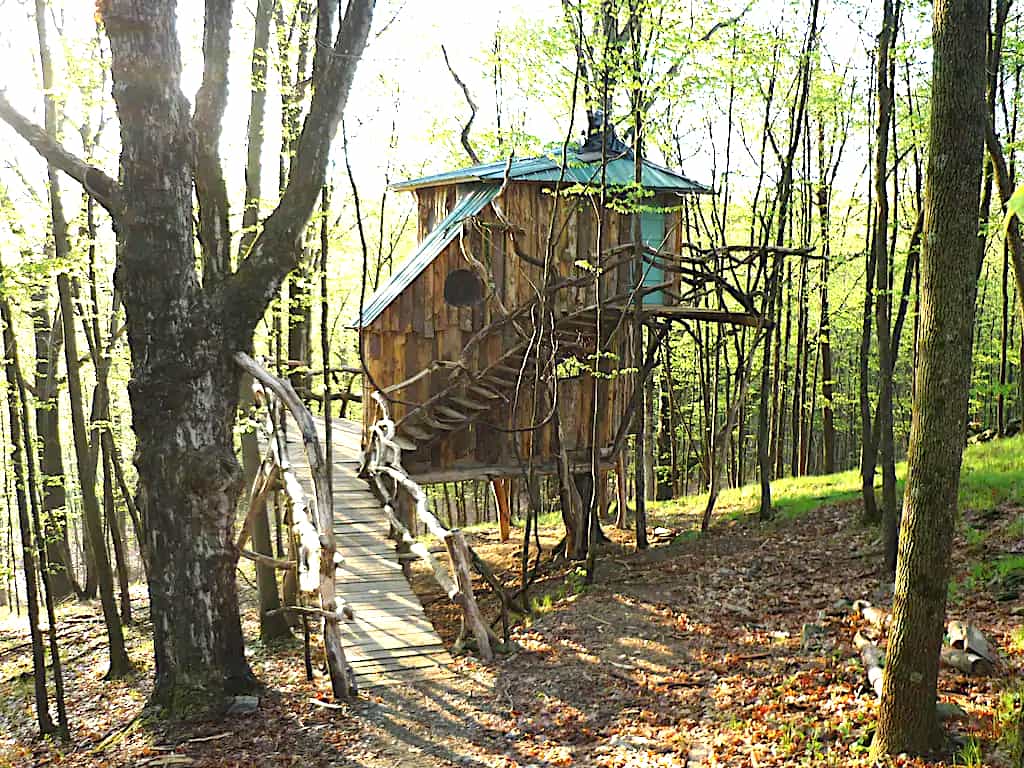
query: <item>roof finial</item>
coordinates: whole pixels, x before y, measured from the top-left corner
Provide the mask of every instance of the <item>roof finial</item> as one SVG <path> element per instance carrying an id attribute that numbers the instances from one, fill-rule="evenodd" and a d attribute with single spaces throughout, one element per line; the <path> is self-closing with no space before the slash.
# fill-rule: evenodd
<path id="1" fill-rule="evenodd" d="M 591 162 L 602 159 L 602 143 L 605 146 L 607 159 L 616 159 L 621 157 L 632 158 L 632 150 L 617 137 L 613 125 L 609 119 L 606 124 L 605 113 L 601 108 L 588 109 L 588 128 L 585 141 L 580 146 L 579 159 L 584 162 Z"/>

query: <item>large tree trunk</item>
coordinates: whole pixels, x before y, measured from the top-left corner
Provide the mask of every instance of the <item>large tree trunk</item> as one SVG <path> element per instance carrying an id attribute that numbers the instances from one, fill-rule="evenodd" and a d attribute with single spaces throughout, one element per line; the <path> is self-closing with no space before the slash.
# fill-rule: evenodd
<path id="1" fill-rule="evenodd" d="M 930 751 L 941 739 L 935 710 L 939 657 L 942 640 L 971 370 L 972 336 L 977 288 L 975 279 L 984 250 L 978 236 L 977 215 L 981 183 L 981 156 L 985 126 L 984 91 L 988 4 L 974 0 L 937 0 L 935 4 L 931 129 L 925 203 L 925 231 L 921 270 L 921 343 L 917 391 L 910 440 L 908 470 L 887 664 L 874 749 L 875 755 Z"/>
<path id="2" fill-rule="evenodd" d="M 139 474 L 139 505 L 147 522 L 151 601 L 157 674 L 152 700 L 177 715 L 219 703 L 221 694 L 252 690 L 256 682 L 246 661 L 238 611 L 231 532 L 242 478 L 232 444 L 239 380 L 233 353 L 251 349 L 252 331 L 294 260 L 290 259 L 313 208 L 325 175 L 329 145 L 339 120 L 369 28 L 372 2 L 351 2 L 332 46 L 328 40 L 336 5 L 323 1 L 319 9 L 311 107 L 294 156 L 294 178 L 235 275 L 225 275 L 227 265 L 218 260 L 217 230 L 209 214 L 218 212 L 216 148 L 224 102 L 230 8 L 207 3 L 204 84 L 197 101 L 195 126 L 180 88 L 181 66 L 173 0 L 112 0 L 104 5 L 103 18 L 111 45 L 114 94 L 121 126 L 121 194 L 126 206 L 118 229 L 119 263 L 117 283 L 124 297 L 133 367 L 129 391 L 137 440 L 136 463 Z M 201 286 L 194 266 L 192 174 L 196 173 L 205 284 Z"/>
<path id="3" fill-rule="evenodd" d="M 256 683 L 246 660 L 238 612 L 231 528 L 242 480 L 232 443 L 239 374 L 230 354 L 251 344 L 246 334 L 225 321 L 223 308 L 201 290 L 194 267 L 192 185 L 192 132 L 188 103 L 179 87 L 181 67 L 173 2 L 108 2 L 104 21 L 111 46 L 114 93 L 121 125 L 121 170 L 126 209 L 118 230 L 119 265 L 115 281 L 124 298 L 133 373 L 129 388 L 137 445 L 138 503 L 146 524 L 156 675 L 152 701 L 174 716 L 206 710 L 220 703 L 222 693 L 251 691 Z"/>

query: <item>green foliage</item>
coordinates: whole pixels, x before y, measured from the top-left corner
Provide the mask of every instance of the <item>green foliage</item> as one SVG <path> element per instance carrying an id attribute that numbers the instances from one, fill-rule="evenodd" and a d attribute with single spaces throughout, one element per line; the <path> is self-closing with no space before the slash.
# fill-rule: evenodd
<path id="1" fill-rule="evenodd" d="M 1004 220 L 1004 230 L 1008 228 L 1015 218 L 1024 221 L 1024 185 L 1020 185 L 1014 192 L 1006 204 L 1006 214 Z"/>
<path id="2" fill-rule="evenodd" d="M 977 549 L 983 545 L 987 537 L 987 532 L 983 530 L 974 528 L 969 525 L 965 526 L 963 531 L 968 547 L 972 549 Z"/>
<path id="3" fill-rule="evenodd" d="M 1011 638 L 1007 648 L 1011 653 L 1024 654 L 1024 626 L 1013 629 L 1011 633 Z"/>
<path id="4" fill-rule="evenodd" d="M 963 766 L 966 768 L 979 768 L 984 763 L 979 740 L 973 736 L 969 736 L 964 744 L 958 748 L 955 754 L 953 764 L 956 766 Z"/>

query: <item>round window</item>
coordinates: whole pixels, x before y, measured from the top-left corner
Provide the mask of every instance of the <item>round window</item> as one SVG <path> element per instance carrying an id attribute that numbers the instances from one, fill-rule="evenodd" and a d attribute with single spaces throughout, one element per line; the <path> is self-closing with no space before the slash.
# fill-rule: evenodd
<path id="1" fill-rule="evenodd" d="M 449 305 L 462 307 L 474 305 L 483 299 L 483 285 L 480 279 L 474 272 L 464 269 L 457 269 L 452 271 L 447 275 L 444 286 L 444 298 Z"/>

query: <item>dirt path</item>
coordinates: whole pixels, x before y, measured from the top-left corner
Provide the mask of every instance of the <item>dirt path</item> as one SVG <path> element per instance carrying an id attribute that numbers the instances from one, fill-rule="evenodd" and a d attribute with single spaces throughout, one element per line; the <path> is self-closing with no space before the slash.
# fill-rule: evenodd
<path id="1" fill-rule="evenodd" d="M 637 555 L 612 547 L 602 560 L 597 584 L 584 590 L 570 569 L 551 569 L 536 590 L 538 613 L 512 635 L 520 649 L 488 668 L 470 659 L 455 660 L 456 677 L 442 682 L 413 684 L 369 694 L 351 708 L 326 704 L 328 685 L 322 676 L 311 684 L 303 678 L 300 645 L 251 648 L 253 668 L 272 687 L 254 714 L 169 729 L 134 720 L 148 690 L 148 671 L 129 683 L 104 684 L 99 650 L 74 662 L 68 674 L 76 749 L 65 754 L 32 738 L 29 684 L 17 677 L 0 685 L 0 765 L 133 766 L 347 766 L 365 768 L 472 766 L 494 768 L 572 766 L 864 766 L 876 707 L 850 643 L 857 625 L 843 601 L 860 597 L 878 600 L 875 535 L 855 525 L 853 508 L 822 508 L 797 521 L 772 524 L 724 523 L 702 538 L 682 538 Z M 1021 600 L 1001 602 L 981 583 L 952 603 L 951 616 L 970 619 L 1004 650 L 1005 676 L 988 681 L 943 672 L 940 696 L 965 708 L 969 718 L 950 729 L 961 745 L 977 738 L 983 757 L 976 765 L 1005 766 L 1006 755 L 996 743 L 995 713 L 1005 679 L 1024 670 L 1021 651 L 1009 652 L 1012 632 L 1020 626 Z M 516 548 L 480 536 L 475 546 L 499 568 L 513 564 Z M 445 603 L 426 594 L 429 614 L 446 638 L 458 630 Z M 133 660 L 149 663 L 145 626 L 131 631 Z M 1019 517 L 1021 511 L 1007 508 L 991 526 Z M 247 636 L 256 636 L 253 613 L 247 601 Z M 0 650 L 18 637 L 10 627 L 0 639 Z M 12 659 L 1 656 L 3 680 L 12 670 Z M 995 537 L 985 545 L 993 550 L 1012 545 Z"/>

